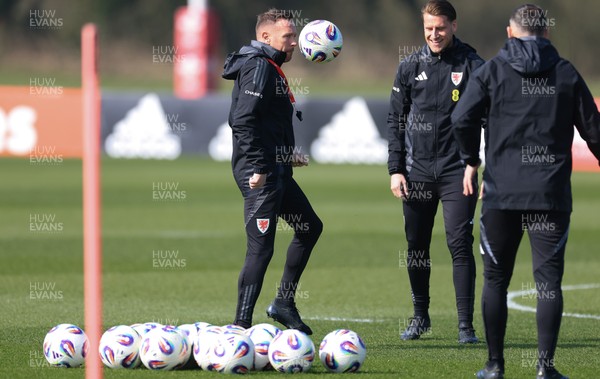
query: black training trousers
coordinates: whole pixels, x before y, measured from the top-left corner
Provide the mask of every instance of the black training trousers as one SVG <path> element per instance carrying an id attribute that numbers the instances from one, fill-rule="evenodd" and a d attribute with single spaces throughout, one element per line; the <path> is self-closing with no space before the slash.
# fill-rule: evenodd
<path id="1" fill-rule="evenodd" d="M 472 322 L 473 318 L 474 299 L 476 268 L 472 250 L 473 242 L 473 219 L 478 195 L 463 196 L 462 180 L 453 182 L 408 182 L 408 189 L 409 194 L 403 204 L 405 231 L 408 244 L 406 255 L 406 261 L 411 287 L 415 316 L 428 316 L 429 300 L 429 282 L 431 271 L 430 246 L 435 217 L 440 199 L 442 203 L 447 245 L 452 256 L 453 270 L 453 278 L 459 322 Z M 475 181 L 475 194 L 477 189 Z"/>
<path id="2" fill-rule="evenodd" d="M 489 360 L 504 363 L 503 349 L 507 318 L 507 291 L 512 275 L 518 248 L 524 232 L 528 233 L 532 253 L 533 273 L 537 295 L 537 308 L 536 315 L 538 335 L 538 364 L 542 367 L 552 367 L 560 327 L 563 308 L 561 285 L 564 269 L 564 256 L 570 221 L 570 212 L 547 211 L 507 210 L 486 209 L 484 204 L 481 220 L 481 249 L 484 265 L 484 284 L 482 298 L 482 310 L 489 356 Z"/>
<path id="3" fill-rule="evenodd" d="M 323 225 L 304 193 L 292 177 L 282 175 L 273 180 L 268 179 L 267 184 L 262 188 L 250 190 L 246 182 L 243 190 L 244 198 L 244 216 L 247 241 L 247 250 L 244 264 L 239 276 L 238 285 L 238 298 L 235 323 L 247 327 L 251 326 L 254 307 L 260 293 L 267 267 L 273 255 L 275 237 L 277 229 L 293 231 L 294 235 L 287 251 L 287 256 L 281 280 L 277 292 L 277 298 L 293 301 L 300 278 L 306 266 L 312 251 L 322 231 Z M 278 225 L 279 217 L 286 222 L 286 226 Z"/>

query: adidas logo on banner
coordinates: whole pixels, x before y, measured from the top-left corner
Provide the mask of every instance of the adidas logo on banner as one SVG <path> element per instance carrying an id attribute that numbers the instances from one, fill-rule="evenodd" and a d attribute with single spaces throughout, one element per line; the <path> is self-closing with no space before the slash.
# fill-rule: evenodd
<path id="1" fill-rule="evenodd" d="M 415 76 L 415 80 L 420 81 L 427 80 L 428 78 L 424 70 L 423 72 L 421 72 L 416 78 Z"/>

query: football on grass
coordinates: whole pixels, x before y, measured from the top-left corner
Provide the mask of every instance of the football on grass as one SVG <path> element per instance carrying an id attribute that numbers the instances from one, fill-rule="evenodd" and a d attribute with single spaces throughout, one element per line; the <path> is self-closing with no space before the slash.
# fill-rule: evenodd
<path id="1" fill-rule="evenodd" d="M 142 339 L 140 350 L 140 358 L 145 367 L 152 370 L 172 370 L 182 367 L 187 361 L 191 353 L 187 340 L 180 331 L 173 327 L 167 326 L 153 329 L 146 333 Z"/>
<path id="2" fill-rule="evenodd" d="M 337 373 L 350 372 L 355 372 L 359 370 L 365 360 L 366 354 L 366 348 L 364 343 L 358 334 L 350 330 L 344 329 L 338 329 L 326 335 L 320 344 L 319 353 L 320 360 L 328 371 Z"/>
<path id="3" fill-rule="evenodd" d="M 85 358 L 87 354 L 89 346 L 88 338 L 82 329 L 75 325 L 71 324 L 60 324 L 50 329 L 45 338 L 43 344 L 43 351 L 46 358 L 50 365 L 60 367 L 78 367 L 84 364 Z"/>
<path id="4" fill-rule="evenodd" d="M 270 363 L 275 370 L 286 373 L 298 373 L 308 371 L 312 366 L 315 354 L 315 348 L 311 339 L 303 332 L 293 329 L 289 329 L 283 331 L 276 335 L 269 345 L 268 354 Z"/>
<path id="5" fill-rule="evenodd" d="M 208 355 L 212 370 L 228 374 L 245 374 L 252 370 L 254 365 L 254 345 L 250 338 L 244 334 L 230 333 L 224 333 L 216 336 L 213 346 Z"/>
<path id="6" fill-rule="evenodd" d="M 138 367 L 141 363 L 139 356 L 139 347 L 142 339 L 133 327 L 126 325 L 120 325 L 109 328 L 102 336 L 99 345 L 99 353 L 103 364 L 110 368 L 117 369 L 124 368 L 129 369 Z"/>
<path id="7" fill-rule="evenodd" d="M 265 323 L 261 323 L 253 326 L 246 331 L 246 333 L 254 343 L 255 351 L 254 370 L 263 370 L 269 366 L 269 362 L 268 351 L 270 343 L 281 330 L 273 325 Z"/>

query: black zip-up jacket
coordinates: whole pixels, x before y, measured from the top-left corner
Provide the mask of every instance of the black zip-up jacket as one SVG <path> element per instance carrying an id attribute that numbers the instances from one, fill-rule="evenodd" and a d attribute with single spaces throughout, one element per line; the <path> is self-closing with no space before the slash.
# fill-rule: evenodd
<path id="1" fill-rule="evenodd" d="M 455 136 L 460 146 L 464 161 L 473 166 L 479 162 L 480 126 L 477 121 L 487 113 L 487 126 L 485 130 L 486 154 L 485 170 L 483 176 L 484 185 L 483 204 L 490 209 L 541 210 L 572 211 L 572 200 L 570 179 L 572 168 L 572 144 L 575 126 L 596 158 L 600 158 L 600 115 L 591 93 L 580 75 L 570 62 L 561 58 L 549 40 L 543 37 L 510 38 L 497 55 L 474 73 L 460 102 L 452 115 Z"/>
<path id="2" fill-rule="evenodd" d="M 388 128 L 388 170 L 390 175 L 400 173 L 406 176 L 408 180 L 429 182 L 462 180 L 464 169 L 452 132 L 450 116 L 457 103 L 462 96 L 463 90 L 473 71 L 484 63 L 473 48 L 454 37 L 452 45 L 439 54 L 433 54 L 427 45 L 410 55 L 399 64 L 391 96 L 387 122 Z"/>
<path id="3" fill-rule="evenodd" d="M 236 180 L 241 189 L 253 173 L 268 174 L 267 183 L 271 183 L 280 175 L 292 175 L 291 157 L 295 143 L 292 123 L 293 107 L 288 95 L 288 89 L 276 68 L 267 58 L 282 66 L 287 53 L 275 49 L 266 44 L 253 40 L 249 46 L 244 46 L 237 52 L 229 54 L 226 60 L 222 77 L 229 80 L 235 80 L 232 92 L 232 101 L 228 121 L 233 133 L 233 145 L 232 168 Z"/>

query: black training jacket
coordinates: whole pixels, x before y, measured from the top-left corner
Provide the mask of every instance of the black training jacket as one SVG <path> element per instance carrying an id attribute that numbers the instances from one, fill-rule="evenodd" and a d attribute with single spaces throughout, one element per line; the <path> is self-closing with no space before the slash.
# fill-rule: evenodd
<path id="1" fill-rule="evenodd" d="M 238 52 L 229 54 L 226 60 L 222 77 L 229 80 L 235 80 L 232 92 L 232 101 L 228 121 L 233 133 L 233 146 L 232 165 L 234 176 L 241 189 L 253 173 L 268 173 L 267 182 L 271 182 L 281 175 L 292 175 L 291 157 L 295 143 L 292 123 L 293 107 L 289 98 L 287 86 L 274 65 L 269 62 L 267 57 L 280 66 L 284 62 L 286 54 L 267 45 L 253 40 L 249 46 L 242 47 Z"/>
<path id="2" fill-rule="evenodd" d="M 473 71 L 484 63 L 472 47 L 454 38 L 452 46 L 438 54 L 433 54 L 427 45 L 405 58 L 399 65 L 391 95 L 389 112 L 387 121 L 388 129 L 388 174 L 403 173 L 410 181 L 422 181 L 426 182 L 462 180 L 464 169 L 452 132 L 450 115 L 462 95 L 467 82 Z"/>
<path id="3" fill-rule="evenodd" d="M 544 38 L 510 38 L 497 55 L 474 73 L 460 102 L 452 115 L 455 136 L 461 147 L 463 160 L 472 165 L 477 164 L 481 129 L 477 121 L 487 114 L 487 126 L 485 130 L 486 160 L 483 178 L 484 186 L 483 205 L 491 209 L 539 210 L 572 211 L 572 203 L 570 179 L 572 168 L 572 144 L 575 126 L 596 158 L 600 158 L 600 115 L 591 93 L 580 75 L 570 62 L 560 57 L 550 41 Z"/>

